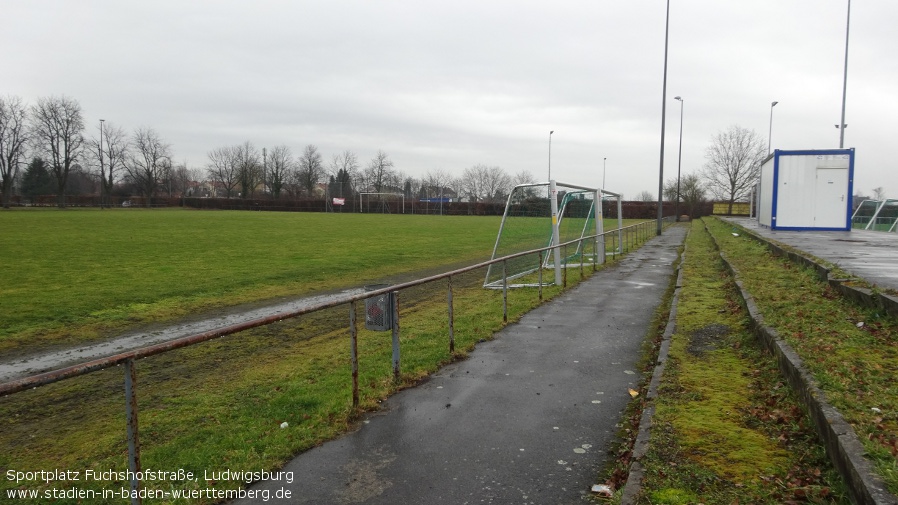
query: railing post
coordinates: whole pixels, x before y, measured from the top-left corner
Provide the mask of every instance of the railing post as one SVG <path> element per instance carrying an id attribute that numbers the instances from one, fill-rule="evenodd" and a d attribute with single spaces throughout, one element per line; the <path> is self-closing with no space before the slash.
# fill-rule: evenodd
<path id="1" fill-rule="evenodd" d="M 454 317 L 453 294 L 452 278 L 450 275 L 448 278 L 448 314 L 449 336 L 449 349 L 450 353 L 453 353 L 455 349 L 454 330 Z"/>
<path id="2" fill-rule="evenodd" d="M 566 288 L 567 286 L 567 274 L 568 248 L 567 244 L 565 244 L 564 249 L 564 255 L 563 280 L 563 287 Z"/>
<path id="3" fill-rule="evenodd" d="M 399 339 L 400 335 L 399 306 L 398 291 L 391 292 L 393 316 L 392 341 L 392 360 L 394 381 L 399 381 L 400 377 L 400 343 Z"/>
<path id="4" fill-rule="evenodd" d="M 543 254 L 541 250 L 538 253 L 539 258 L 538 269 L 538 292 L 539 300 L 542 301 L 543 299 Z"/>
<path id="5" fill-rule="evenodd" d="M 132 474 L 132 478 L 130 479 L 131 501 L 132 505 L 141 505 L 141 499 L 139 495 L 140 483 L 136 476 L 140 471 L 140 451 L 138 425 L 138 415 L 136 391 L 136 368 L 133 359 L 129 359 L 124 362 L 126 409 L 129 464 L 129 469 Z"/>
<path id="6" fill-rule="evenodd" d="M 578 243 L 578 247 L 580 251 L 580 268 L 581 280 L 583 280 L 585 276 L 584 271 L 584 262 L 585 248 L 584 243 L 582 238 Z"/>
<path id="7" fill-rule="evenodd" d="M 507 260 L 503 260 L 503 318 L 503 322 L 507 324 L 508 318 L 508 309 L 507 305 L 508 295 L 507 269 Z"/>
<path id="8" fill-rule="evenodd" d="M 350 321 L 351 353 L 352 381 L 352 404 L 355 409 L 359 404 L 359 389 L 358 376 L 359 372 L 358 363 L 358 352 L 356 312 L 357 312 L 356 301 L 350 301 Z"/>

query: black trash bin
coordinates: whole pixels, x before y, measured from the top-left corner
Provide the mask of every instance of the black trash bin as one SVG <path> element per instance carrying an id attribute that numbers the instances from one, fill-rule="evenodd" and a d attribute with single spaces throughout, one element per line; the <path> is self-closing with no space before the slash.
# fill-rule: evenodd
<path id="1" fill-rule="evenodd" d="M 365 328 L 369 330 L 378 331 L 387 331 L 392 329 L 395 298 L 392 292 L 383 293 L 365 299 Z M 381 290 L 390 287 L 386 284 L 365 285 L 365 291 L 368 292 Z"/>

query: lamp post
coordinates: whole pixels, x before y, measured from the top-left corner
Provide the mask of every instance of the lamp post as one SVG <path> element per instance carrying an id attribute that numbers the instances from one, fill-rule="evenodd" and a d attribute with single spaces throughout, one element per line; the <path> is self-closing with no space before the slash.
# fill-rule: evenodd
<path id="1" fill-rule="evenodd" d="M 551 174 L 551 145 L 552 135 L 555 131 L 553 130 L 549 132 L 549 150 L 548 155 L 549 153 L 548 162 L 548 178 L 550 181 L 552 177 Z"/>
<path id="2" fill-rule="evenodd" d="M 100 206 L 102 210 L 104 207 L 104 198 L 103 196 L 105 184 L 105 173 L 104 164 L 103 147 L 104 119 L 100 119 L 100 128 L 99 151 L 99 159 L 101 170 L 101 175 L 100 180 L 101 184 L 100 191 L 101 200 L 100 201 Z"/>
<path id="3" fill-rule="evenodd" d="M 771 101 L 770 112 L 769 132 L 768 137 L 768 154 L 770 154 L 771 149 L 772 129 L 772 125 L 773 107 L 777 105 L 779 101 L 773 101 L 772 103 Z"/>
<path id="4" fill-rule="evenodd" d="M 667 76 L 668 54 L 669 24 L 669 11 L 670 1 L 667 0 L 666 5 L 665 35 L 664 56 L 663 86 L 662 91 L 662 110 L 661 131 L 660 156 L 658 200 L 657 221 L 657 228 L 656 232 L 659 237 L 662 233 L 663 205 L 663 182 L 664 160 L 664 147 L 666 108 L 666 96 Z"/>
<path id="5" fill-rule="evenodd" d="M 681 171 L 682 149 L 683 119 L 684 99 L 680 96 L 676 96 L 675 99 L 681 103 L 681 115 L 679 139 L 678 158 L 677 187 L 675 206 L 675 221 L 680 222 L 678 206 L 680 198 L 680 181 Z"/>
<path id="6" fill-rule="evenodd" d="M 607 157 L 606 157 L 604 158 L 603 159 L 603 174 L 602 185 L 602 189 L 605 189 L 605 181 L 606 167 Z"/>
<path id="7" fill-rule="evenodd" d="M 846 23 L 846 31 L 845 54 L 843 78 L 842 109 L 841 107 L 841 119 L 840 124 L 836 126 L 840 131 L 839 149 L 844 148 L 844 131 L 847 126 L 845 123 L 846 103 L 847 79 L 848 53 L 849 34 L 850 22 L 850 0 L 848 0 Z"/>

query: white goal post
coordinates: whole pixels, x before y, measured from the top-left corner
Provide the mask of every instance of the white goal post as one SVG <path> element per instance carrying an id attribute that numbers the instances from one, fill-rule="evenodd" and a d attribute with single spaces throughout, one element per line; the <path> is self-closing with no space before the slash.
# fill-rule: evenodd
<path id="1" fill-rule="evenodd" d="M 540 282 L 547 284 L 539 274 L 537 280 L 531 277 L 541 269 L 550 269 L 554 271 L 554 284 L 562 284 L 562 268 L 579 264 L 587 258 L 600 264 L 605 262 L 605 245 L 602 208 L 602 195 L 616 197 L 620 209 L 620 195 L 602 189 L 550 180 L 542 183 L 521 184 L 512 189 L 508 197 L 491 259 L 496 259 L 508 255 L 564 243 L 593 235 L 597 236 L 594 240 L 582 241 L 574 248 L 553 248 L 550 254 L 538 254 L 526 255 L 488 266 L 484 286 L 488 288 L 502 288 L 503 276 L 519 282 L 509 287 L 535 286 Z M 622 224 L 618 211 L 619 229 Z"/>
<path id="2" fill-rule="evenodd" d="M 369 208 L 371 196 L 389 196 L 401 199 L 402 204 L 401 208 L 402 210 L 401 214 L 405 214 L 405 197 L 404 193 L 390 192 L 359 192 L 359 212 L 365 212 L 363 201 L 364 197 L 368 197 Z M 385 209 L 389 208 L 385 205 L 384 205 L 381 198 L 381 213 Z"/>

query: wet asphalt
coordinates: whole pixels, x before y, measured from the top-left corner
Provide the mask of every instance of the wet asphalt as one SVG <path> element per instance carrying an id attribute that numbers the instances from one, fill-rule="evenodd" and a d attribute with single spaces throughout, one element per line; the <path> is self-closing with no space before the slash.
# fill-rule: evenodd
<path id="1" fill-rule="evenodd" d="M 881 288 L 898 289 L 898 233 L 892 233 L 854 229 L 850 231 L 825 231 L 805 230 L 801 231 L 781 230 L 773 230 L 759 225 L 756 219 L 748 218 L 725 218 L 761 236 L 790 246 L 837 265 L 844 270 Z"/>
<path id="2" fill-rule="evenodd" d="M 402 391 L 386 401 L 381 410 L 368 416 L 357 430 L 299 455 L 282 469 L 293 477 L 255 483 L 249 490 L 270 492 L 270 501 L 244 499 L 232 503 L 371 504 L 568 504 L 585 502 L 600 470 L 606 464 L 622 413 L 631 397 L 628 391 L 641 381 L 637 364 L 650 322 L 674 274 L 673 265 L 688 228 L 674 225 L 613 266 L 602 270 L 565 294 L 525 315 L 520 321 L 503 329 L 493 340 L 479 344 L 466 360 L 447 366 L 418 387 Z M 287 491 L 290 499 L 276 499 Z"/>

